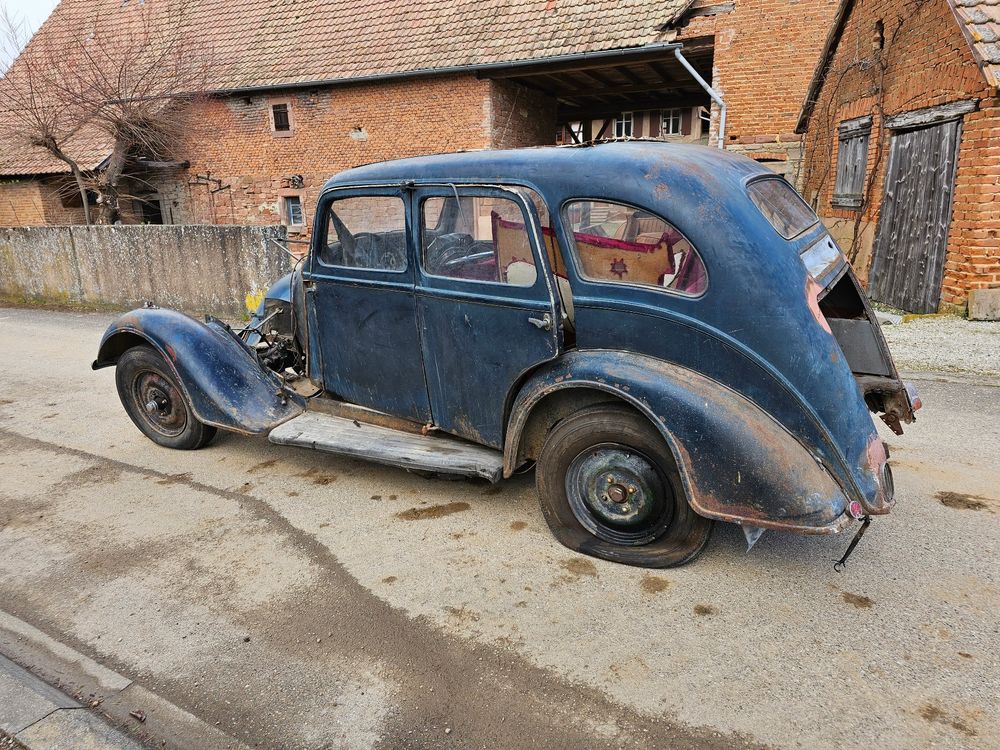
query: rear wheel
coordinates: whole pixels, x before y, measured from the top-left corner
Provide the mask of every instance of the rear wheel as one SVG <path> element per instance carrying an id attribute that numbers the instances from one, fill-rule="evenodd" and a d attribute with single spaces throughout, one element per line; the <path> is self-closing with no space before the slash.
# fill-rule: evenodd
<path id="1" fill-rule="evenodd" d="M 554 535 L 564 545 L 582 553 L 622 563 L 646 567 L 669 567 L 684 564 L 698 555 L 707 543 L 713 522 L 696 514 L 687 503 L 673 457 L 661 434 L 641 415 L 621 404 L 604 404 L 584 409 L 559 422 L 548 434 L 538 461 L 536 480 L 543 514 Z"/>
<path id="2" fill-rule="evenodd" d="M 126 351 L 118 361 L 116 369 L 116 381 L 118 392 L 124 408 L 135 425 L 148 437 L 161 446 L 177 449 L 198 449 L 208 444 L 216 433 L 216 428 L 199 422 L 194 416 L 171 370 L 160 354 L 150 346 L 137 346 Z"/>

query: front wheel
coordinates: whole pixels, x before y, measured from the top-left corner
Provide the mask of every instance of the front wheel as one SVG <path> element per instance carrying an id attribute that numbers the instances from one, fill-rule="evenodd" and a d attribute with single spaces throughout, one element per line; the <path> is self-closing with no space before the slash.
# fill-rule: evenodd
<path id="1" fill-rule="evenodd" d="M 682 565 L 697 556 L 707 543 L 713 522 L 696 514 L 687 504 L 673 455 L 659 432 L 640 414 L 620 404 L 604 404 L 584 409 L 559 422 L 548 434 L 537 464 L 536 481 L 543 514 L 556 539 L 569 548 L 593 556 L 636 566 L 661 568 Z"/>
<path id="2" fill-rule="evenodd" d="M 170 448 L 189 450 L 201 448 L 208 444 L 216 433 L 216 428 L 202 423 L 195 418 L 171 370 L 160 354 L 150 346 L 137 346 L 126 351 L 118 361 L 116 369 L 116 385 L 122 404 L 134 424 L 148 437 L 159 445 Z"/>

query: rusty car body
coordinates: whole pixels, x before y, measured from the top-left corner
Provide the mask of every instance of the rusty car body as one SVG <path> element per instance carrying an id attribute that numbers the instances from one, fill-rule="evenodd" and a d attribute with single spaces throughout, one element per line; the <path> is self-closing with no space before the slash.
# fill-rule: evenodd
<path id="1" fill-rule="evenodd" d="M 498 481 L 535 462 L 540 502 L 548 524 L 560 542 L 585 553 L 634 565 L 662 567 L 686 562 L 702 551 L 714 520 L 741 524 L 751 540 L 764 528 L 826 535 L 893 508 L 894 493 L 886 446 L 874 428 L 873 411 L 898 432 L 920 404 L 900 379 L 872 310 L 851 268 L 821 222 L 785 180 L 748 158 L 705 147 L 634 141 L 594 145 L 449 154 L 379 163 L 344 171 L 327 182 L 317 203 L 309 255 L 268 294 L 247 330 L 236 332 L 217 320 L 198 321 L 176 312 L 151 307 L 126 314 L 108 329 L 93 367 L 117 365 L 119 394 L 131 418 L 152 440 L 175 448 L 200 448 L 217 428 L 431 472 L 455 472 Z"/>

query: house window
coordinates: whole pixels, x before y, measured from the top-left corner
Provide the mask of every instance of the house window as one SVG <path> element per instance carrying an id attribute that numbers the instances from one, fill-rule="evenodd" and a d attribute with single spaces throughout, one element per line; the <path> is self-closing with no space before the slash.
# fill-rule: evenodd
<path id="1" fill-rule="evenodd" d="M 661 134 L 664 136 L 673 136 L 682 135 L 682 110 L 678 108 L 661 110 Z"/>
<path id="2" fill-rule="evenodd" d="M 291 102 L 288 100 L 272 100 L 270 104 L 270 122 L 272 131 L 277 135 L 290 135 L 293 129 L 292 124 Z"/>
<path id="3" fill-rule="evenodd" d="M 623 112 L 615 119 L 615 138 L 625 138 L 632 137 L 633 133 L 633 112 Z"/>
<path id="4" fill-rule="evenodd" d="M 838 128 L 839 142 L 836 167 L 836 177 L 832 202 L 833 206 L 853 209 L 860 208 L 863 198 L 872 119 L 866 116 L 842 122 Z"/>
<path id="5" fill-rule="evenodd" d="M 296 195 L 291 196 L 286 196 L 282 198 L 283 207 L 282 214 L 282 222 L 286 225 L 292 227 L 300 227 L 304 225 L 304 218 L 302 206 L 301 197 Z"/>

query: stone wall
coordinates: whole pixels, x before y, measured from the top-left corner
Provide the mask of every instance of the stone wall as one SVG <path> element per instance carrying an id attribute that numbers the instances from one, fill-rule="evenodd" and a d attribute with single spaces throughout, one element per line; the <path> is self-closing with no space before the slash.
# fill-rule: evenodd
<path id="1" fill-rule="evenodd" d="M 258 295 L 289 269 L 289 257 L 269 239 L 285 240 L 285 233 L 282 227 L 209 226 L 60 226 L 0 228 L 0 298 L 11 300 L 131 308 L 148 301 L 194 314 L 209 313 L 236 318 L 245 311 L 247 295 Z"/>

